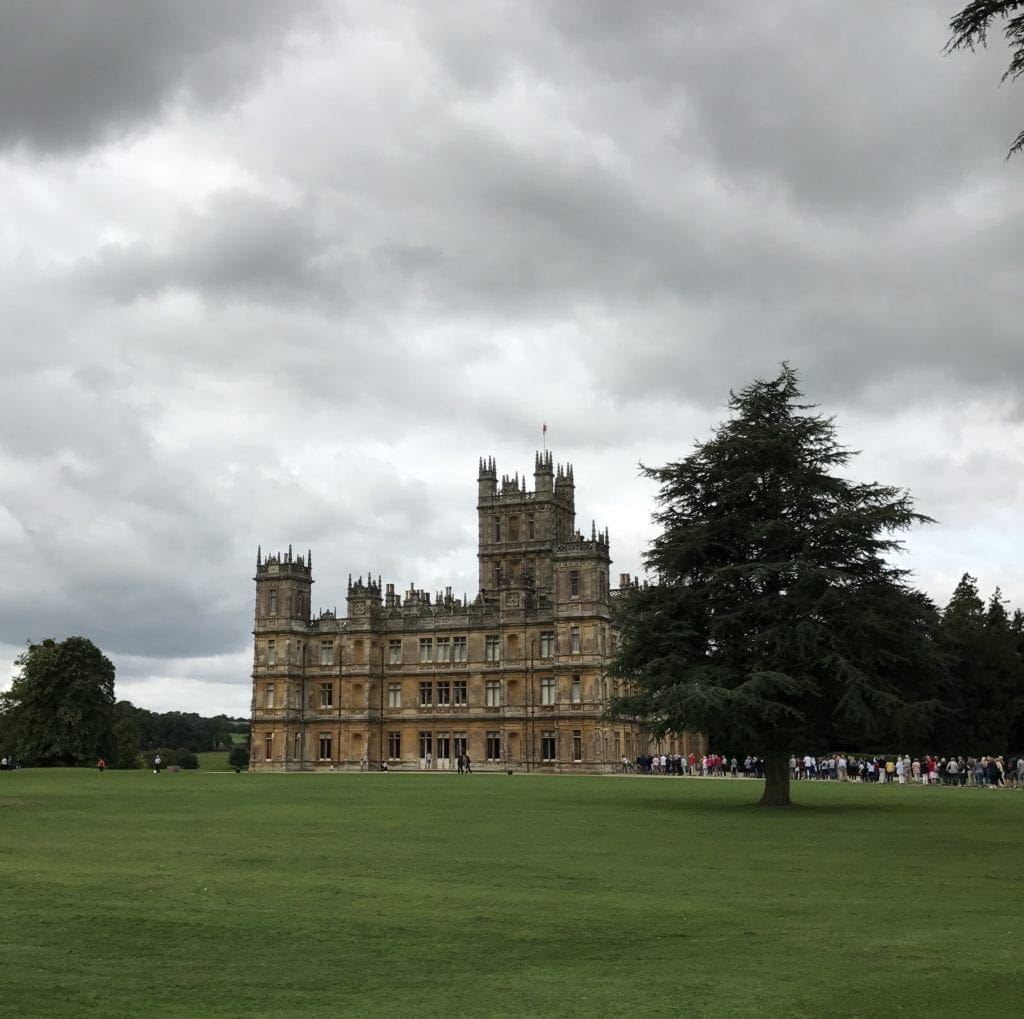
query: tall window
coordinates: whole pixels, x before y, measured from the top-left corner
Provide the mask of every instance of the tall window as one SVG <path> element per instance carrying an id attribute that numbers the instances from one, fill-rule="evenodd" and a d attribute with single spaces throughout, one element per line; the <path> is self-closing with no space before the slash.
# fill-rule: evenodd
<path id="1" fill-rule="evenodd" d="M 273 748 L 273 734 L 268 732 L 265 736 L 264 750 L 265 760 L 269 762 L 272 760 Z"/>
<path id="2" fill-rule="evenodd" d="M 332 664 L 333 652 L 333 641 L 321 641 L 320 648 L 320 664 L 323 666 L 328 666 Z"/>
<path id="3" fill-rule="evenodd" d="M 485 687 L 485 706 L 490 707 L 499 707 L 501 703 L 500 680 L 487 680 Z"/>
<path id="4" fill-rule="evenodd" d="M 543 761 L 553 761 L 557 760 L 557 735 L 555 731 L 546 730 L 541 732 L 541 756 Z"/>
<path id="5" fill-rule="evenodd" d="M 485 660 L 488 662 L 496 662 L 500 660 L 500 639 L 498 635 L 487 635 L 485 638 Z"/>
<path id="6" fill-rule="evenodd" d="M 581 703 L 582 698 L 581 693 L 581 678 L 579 673 L 573 673 L 571 677 L 571 703 L 577 704 Z"/>
<path id="7" fill-rule="evenodd" d="M 572 654 L 581 654 L 581 634 L 579 626 L 572 626 L 570 629 L 570 650 Z"/>
<path id="8" fill-rule="evenodd" d="M 275 699 L 275 688 L 273 683 L 267 683 L 265 691 L 265 708 L 273 708 Z"/>
<path id="9" fill-rule="evenodd" d="M 333 692 L 334 688 L 332 683 L 322 683 L 320 686 L 320 708 L 329 708 L 333 706 Z"/>
<path id="10" fill-rule="evenodd" d="M 582 734 L 581 730 L 573 730 L 572 742 L 573 748 L 573 760 L 579 762 L 583 760 L 583 747 Z"/>
<path id="11" fill-rule="evenodd" d="M 293 760 L 302 760 L 302 735 L 299 731 L 294 734 L 293 745 Z"/>
<path id="12" fill-rule="evenodd" d="M 402 663 L 402 643 L 400 639 L 390 639 L 388 646 L 388 663 L 394 665 Z"/>
<path id="13" fill-rule="evenodd" d="M 401 758 L 401 735 L 400 731 L 388 731 L 388 756 L 389 760 L 396 760 Z"/>
<path id="14" fill-rule="evenodd" d="M 556 682 L 554 678 L 547 677 L 541 680 L 541 705 L 554 705 L 556 702 Z"/>
<path id="15" fill-rule="evenodd" d="M 446 706 L 450 704 L 450 683 L 446 680 L 436 682 L 436 704 Z"/>
<path id="16" fill-rule="evenodd" d="M 419 643 L 419 661 L 422 663 L 430 663 L 433 659 L 433 643 L 432 638 L 420 638 Z"/>
<path id="17" fill-rule="evenodd" d="M 401 683 L 397 682 L 388 683 L 388 708 L 400 708 L 402 704 L 401 691 Z"/>
<path id="18" fill-rule="evenodd" d="M 554 653 L 554 649 L 555 635 L 553 631 L 546 631 L 540 633 L 540 658 L 551 658 Z"/>
<path id="19" fill-rule="evenodd" d="M 495 731 L 488 731 L 485 738 L 486 758 L 489 761 L 497 761 L 501 759 L 501 740 L 500 733 Z"/>
<path id="20" fill-rule="evenodd" d="M 466 732 L 457 732 L 453 734 L 454 744 L 454 750 L 457 757 L 466 754 L 468 742 Z"/>
<path id="21" fill-rule="evenodd" d="M 425 759 L 428 754 L 432 754 L 433 747 L 432 734 L 429 732 L 420 731 L 419 736 L 419 755 L 421 759 Z"/>
<path id="22" fill-rule="evenodd" d="M 332 738 L 330 733 L 320 733 L 318 744 L 318 759 L 321 761 L 330 761 L 332 758 Z"/>
<path id="23" fill-rule="evenodd" d="M 501 535 L 501 520 L 498 518 L 494 518 L 494 538 L 495 542 L 499 542 L 502 540 Z"/>
<path id="24" fill-rule="evenodd" d="M 459 663 L 465 663 L 467 660 L 467 638 L 464 636 L 453 638 L 453 661 Z"/>
<path id="25" fill-rule="evenodd" d="M 468 701 L 467 692 L 467 680 L 455 680 L 453 683 L 453 704 L 457 706 L 466 706 Z"/>
<path id="26" fill-rule="evenodd" d="M 437 637 L 437 656 L 436 660 L 440 663 L 447 663 L 451 661 L 451 641 L 449 637 Z"/>
<path id="27" fill-rule="evenodd" d="M 419 702 L 421 707 L 433 706 L 433 683 L 429 682 L 420 682 L 419 687 Z"/>
<path id="28" fill-rule="evenodd" d="M 570 598 L 579 598 L 580 594 L 580 574 L 578 570 L 572 570 L 570 573 Z"/>
<path id="29" fill-rule="evenodd" d="M 509 519 L 509 540 L 515 542 L 519 540 L 519 520 L 517 516 L 511 516 Z"/>
<path id="30" fill-rule="evenodd" d="M 535 521 L 533 516 L 527 516 L 527 537 L 532 540 L 535 536 Z"/>
<path id="31" fill-rule="evenodd" d="M 273 667 L 276 665 L 276 642 L 273 640 L 267 640 L 267 667 Z"/>
<path id="32" fill-rule="evenodd" d="M 277 590 L 271 590 L 269 594 L 269 615 L 276 616 L 278 611 L 277 594 Z"/>

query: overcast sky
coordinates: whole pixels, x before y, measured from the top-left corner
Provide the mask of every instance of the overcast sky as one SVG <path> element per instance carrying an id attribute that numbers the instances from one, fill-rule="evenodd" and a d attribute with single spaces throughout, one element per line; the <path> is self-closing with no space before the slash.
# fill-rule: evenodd
<path id="1" fill-rule="evenodd" d="M 908 488 L 936 525 L 908 534 L 905 560 L 919 586 L 944 605 L 963 571 L 1024 604 L 1024 336 L 1024 156 L 1003 160 L 1024 119 L 1024 83 L 998 85 L 1009 55 L 997 33 L 988 51 L 943 56 L 952 2 L 535 2 L 325 3 L 252 0 L 5 0 L 0 6 L 0 292 L 4 373 L 0 382 L 0 688 L 25 642 L 85 634 L 115 661 L 118 696 L 152 709 L 249 714 L 255 550 L 313 549 L 315 609 L 343 607 L 348 573 L 380 575 L 397 586 L 476 593 L 476 475 L 479 456 L 495 456 L 499 473 L 530 475 L 545 421 L 548 449 L 575 468 L 578 526 L 610 528 L 614 573 L 640 573 L 655 491 L 636 469 L 681 458 L 724 417 L 729 392 L 789 361 L 853 449 L 856 476 Z"/>

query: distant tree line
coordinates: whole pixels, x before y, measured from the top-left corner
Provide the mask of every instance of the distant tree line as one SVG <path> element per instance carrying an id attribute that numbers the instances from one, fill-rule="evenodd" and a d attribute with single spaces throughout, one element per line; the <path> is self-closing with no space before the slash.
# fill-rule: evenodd
<path id="1" fill-rule="evenodd" d="M 210 718 L 191 712 L 154 712 L 114 698 L 114 665 L 89 639 L 77 636 L 59 642 L 51 638 L 30 646 L 15 661 L 16 671 L 10 690 L 0 696 L 0 753 L 26 766 L 58 766 L 93 765 L 101 758 L 113 768 L 142 768 L 159 751 L 165 764 L 197 767 L 196 753 L 221 749 L 232 751 L 235 766 L 243 753 L 247 764 L 248 720 L 220 715 Z"/>
<path id="2" fill-rule="evenodd" d="M 1010 615 L 998 586 L 985 603 L 980 595 L 975 578 L 965 572 L 941 616 L 937 634 L 944 658 L 945 672 L 937 686 L 942 709 L 937 716 L 928 749 L 947 754 L 1024 754 L 1024 612 L 1018 608 Z"/>

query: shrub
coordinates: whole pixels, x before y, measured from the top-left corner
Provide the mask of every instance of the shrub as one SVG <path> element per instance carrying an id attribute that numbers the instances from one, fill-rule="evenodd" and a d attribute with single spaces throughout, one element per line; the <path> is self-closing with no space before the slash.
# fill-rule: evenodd
<path id="1" fill-rule="evenodd" d="M 249 765 L 249 748 L 246 742 L 233 745 L 228 756 L 228 765 L 233 768 L 243 769 L 247 769 Z"/>

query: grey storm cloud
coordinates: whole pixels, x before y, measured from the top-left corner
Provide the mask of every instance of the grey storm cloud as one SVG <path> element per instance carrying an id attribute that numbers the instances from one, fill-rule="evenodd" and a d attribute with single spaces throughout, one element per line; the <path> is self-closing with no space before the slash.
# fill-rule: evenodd
<path id="1" fill-rule="evenodd" d="M 54 3 L 8 0 L 0 10 L 0 146 L 22 145 L 44 153 L 59 153 L 92 146 L 135 128 L 163 112 L 165 105 L 177 99 L 215 108 L 235 97 L 254 78 L 267 71 L 267 60 L 282 48 L 286 34 L 296 22 L 315 13 L 316 5 L 305 0 L 186 0 L 170 3 L 160 0 L 139 0 L 115 4 L 100 0 L 58 0 Z"/>

